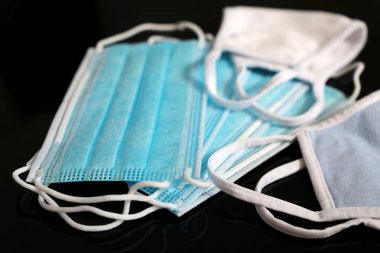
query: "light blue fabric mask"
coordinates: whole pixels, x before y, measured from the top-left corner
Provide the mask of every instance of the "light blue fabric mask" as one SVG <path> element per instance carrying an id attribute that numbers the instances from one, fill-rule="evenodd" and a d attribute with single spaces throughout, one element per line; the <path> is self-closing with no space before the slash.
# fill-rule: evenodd
<path id="1" fill-rule="evenodd" d="M 297 137 L 303 154 L 303 158 L 281 166 L 265 174 L 259 181 L 256 187 L 256 191 L 249 190 L 226 181 L 215 172 L 215 160 L 210 159 L 210 172 L 214 183 L 230 194 L 240 199 L 256 204 L 256 208 L 262 218 L 271 226 L 289 235 L 306 238 L 324 238 L 335 234 L 350 227 L 362 224 L 380 231 L 380 188 L 378 182 L 380 175 L 378 167 L 380 160 L 380 91 L 376 91 L 347 108 L 345 108 L 326 120 L 304 129 Z M 291 203 L 261 193 L 264 187 L 304 169 L 307 168 L 314 190 L 321 207 L 322 211 L 313 211 Z M 308 229 L 292 225 L 275 217 L 267 208 L 289 214 L 297 217 L 316 222 L 328 222 L 341 220 L 342 222 L 323 229 Z M 264 139 L 257 139 L 238 144 L 247 148 L 266 143 Z M 236 143 L 225 148 L 223 156 L 236 150 Z"/>
<path id="2" fill-rule="evenodd" d="M 181 42 L 168 42 L 151 45 L 145 43 L 110 46 L 94 57 L 93 61 L 98 61 L 80 95 L 67 126 L 62 141 L 54 143 L 54 147 L 48 153 L 40 169 L 44 171 L 43 178 L 44 184 L 54 183 L 84 181 L 172 181 L 183 177 L 184 168 L 194 168 L 197 163 L 199 148 L 202 107 L 202 83 L 192 83 L 192 79 L 187 77 L 187 71 L 194 71 L 197 75 L 202 76 L 201 68 L 193 64 L 201 62 L 205 53 L 204 49 L 200 49 L 197 41 L 185 41 Z"/>
<path id="3" fill-rule="evenodd" d="M 200 28 L 189 22 L 180 22 L 176 24 L 143 24 L 126 32 L 98 42 L 96 50 L 89 50 L 55 118 L 41 151 L 28 164 L 27 168 L 23 168 L 15 173 L 16 179 L 19 173 L 30 169 L 27 181 L 35 183 L 36 187 L 22 183 L 29 189 L 36 191 L 40 194 L 40 203 L 49 210 L 60 212 L 93 211 L 109 218 L 135 219 L 152 211 L 159 207 L 172 207 L 165 204 L 161 206 L 154 201 L 156 207 L 143 211 L 138 215 L 128 214 L 128 210 L 124 215 L 109 213 L 93 207 L 83 206 L 70 208 L 58 207 L 47 194 L 74 203 L 93 203 L 105 201 L 124 201 L 135 200 L 148 202 L 155 196 L 140 197 L 135 194 L 138 188 L 149 186 L 161 188 L 184 181 L 184 170 L 193 170 L 199 173 L 201 164 L 206 97 L 202 81 L 204 76 L 203 62 L 208 46 L 205 41 L 205 36 Z M 83 198 L 62 194 L 47 187 L 50 183 L 79 182 L 83 181 L 135 181 L 140 182 L 130 190 L 131 194 Z M 199 40 L 177 41 L 170 41 L 154 44 L 145 43 L 110 45 L 145 30 L 171 31 L 186 28 L 193 30 L 198 36 Z M 96 226 L 92 228 L 86 227 L 76 227 L 85 230 L 104 229 Z M 186 176 L 196 182 L 190 175 Z"/>

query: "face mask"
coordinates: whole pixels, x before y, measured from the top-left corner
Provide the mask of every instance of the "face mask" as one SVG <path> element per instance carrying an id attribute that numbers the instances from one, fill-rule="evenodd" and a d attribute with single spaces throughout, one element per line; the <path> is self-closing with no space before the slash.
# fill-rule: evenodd
<path id="1" fill-rule="evenodd" d="M 298 136 L 303 158 L 279 167 L 269 172 L 261 178 L 256 187 L 256 192 L 228 182 L 215 172 L 218 163 L 217 161 L 241 148 L 247 148 L 268 143 L 268 139 L 254 139 L 232 144 L 217 152 L 209 161 L 209 172 L 214 183 L 224 191 L 242 200 L 256 204 L 256 208 L 262 218 L 271 226 L 290 235 L 307 238 L 322 238 L 330 236 L 352 226 L 361 224 L 376 229 L 380 229 L 380 202 L 378 197 L 380 192 L 378 181 L 379 175 L 378 168 L 380 149 L 380 133 L 379 129 L 380 101 L 380 92 L 376 91 L 356 103 L 324 121 L 303 130 Z M 285 201 L 260 193 L 264 187 L 283 178 L 302 170 L 306 166 L 322 211 L 313 211 Z M 307 229 L 292 225 L 273 216 L 267 208 L 316 222 L 325 222 L 342 220 L 342 222 L 324 229 Z M 277 140 L 287 141 L 292 138 L 278 135 Z"/>
<path id="2" fill-rule="evenodd" d="M 172 204 L 161 204 L 154 200 L 157 195 L 141 197 L 135 194 L 138 189 L 149 186 L 151 187 L 164 188 L 179 181 L 184 181 L 184 171 L 188 168 L 200 171 L 203 140 L 203 126 L 206 98 L 203 92 L 203 82 L 193 81 L 203 79 L 202 62 L 207 49 L 203 32 L 194 24 L 187 22 L 171 25 L 144 24 L 123 33 L 99 42 L 95 50 L 89 50 L 53 122 L 43 146 L 35 158 L 25 167 L 13 173 L 16 181 L 39 194 L 39 202 L 46 209 L 57 212 L 72 226 L 87 231 L 99 231 L 118 225 L 119 221 L 107 226 L 83 226 L 72 221 L 65 213 L 87 211 L 112 219 L 127 220 L 139 218 L 162 207 L 171 208 Z M 84 198 L 63 194 L 46 187 L 51 183 L 76 182 L 82 181 L 139 181 L 127 194 Z M 149 45 L 145 43 L 123 44 L 105 47 L 145 30 L 171 31 L 185 28 L 193 30 L 199 37 L 198 41 L 167 42 Z M 126 203 L 123 215 L 107 212 L 92 206 L 58 207 L 56 203 L 49 195 L 70 202 L 85 204 L 109 201 L 127 201 L 134 200 L 152 203 L 154 206 L 136 214 L 129 214 L 129 203 Z M 30 169 L 27 181 L 33 182 L 35 186 L 27 184 L 19 179 L 17 175 Z M 187 178 L 195 179 L 186 173 Z"/>
<path id="3" fill-rule="evenodd" d="M 206 84 L 209 94 L 215 102 L 230 109 L 252 108 L 263 117 L 284 125 L 294 126 L 304 124 L 313 120 L 322 112 L 324 101 L 324 89 L 327 79 L 354 59 L 366 42 L 367 29 L 363 22 L 350 19 L 341 15 L 323 12 L 284 10 L 248 7 L 231 7 L 225 9 L 221 27 L 216 37 L 213 48 L 206 58 Z M 257 100 L 272 89 L 285 82 L 294 78 L 298 78 L 311 84 L 315 101 L 308 110 L 299 115 L 287 116 L 278 115 L 261 106 Z M 236 66 L 240 71 L 236 84 L 242 99 L 238 100 L 226 99 L 220 95 L 217 86 L 216 62 L 225 51 L 233 53 Z M 248 96 L 242 87 L 248 73 L 258 67 L 268 69 L 277 72 L 262 89 Z"/>
<path id="4" fill-rule="evenodd" d="M 278 134 L 288 134 L 297 130 L 296 128 L 280 126 L 253 116 L 248 110 L 240 110 L 238 111 L 229 111 L 226 117 L 210 145 L 208 149 L 204 153 L 201 173 L 201 177 L 209 186 L 200 187 L 191 185 L 188 185 L 180 189 L 170 188 L 161 191 L 156 200 L 165 203 L 171 203 L 176 206 L 169 210 L 180 217 L 220 191 L 210 183 L 207 172 L 207 160 L 215 151 L 234 141 L 249 138 L 255 138 L 263 136 L 270 136 Z M 303 113 L 313 101 L 313 97 L 310 88 L 307 84 L 300 82 L 292 81 L 286 83 L 268 93 L 260 102 L 270 110 L 278 113 L 282 115 L 294 115 L 298 113 Z M 225 161 L 224 166 L 217 170 L 218 174 L 237 180 L 263 162 L 289 145 L 289 141 L 282 143 L 275 143 L 266 147 L 259 147 L 253 150 L 236 154 Z M 325 93 L 326 99 L 324 114 L 327 114 L 346 103 L 347 99 L 342 93 L 335 89 L 330 87 L 326 87 Z M 247 82 L 247 90 L 253 92 L 259 85 L 264 85 L 271 76 L 270 72 L 261 71 L 250 75 L 249 78 L 257 82 Z M 142 190 L 149 194 L 153 194 L 156 189 L 151 188 Z M 227 170 L 231 165 L 233 169 Z M 223 62 L 227 58 L 222 58 Z"/>

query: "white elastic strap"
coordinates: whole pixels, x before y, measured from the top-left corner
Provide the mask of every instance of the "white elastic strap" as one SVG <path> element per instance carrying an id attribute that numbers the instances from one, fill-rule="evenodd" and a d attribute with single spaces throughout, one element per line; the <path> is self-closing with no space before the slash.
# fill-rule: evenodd
<path id="1" fill-rule="evenodd" d="M 129 38 L 139 33 L 146 31 L 161 31 L 163 32 L 180 30 L 181 31 L 185 29 L 189 29 L 193 31 L 197 35 L 200 47 L 203 47 L 205 43 L 205 35 L 201 28 L 195 24 L 191 22 L 185 21 L 180 22 L 171 24 L 166 24 L 146 23 L 138 25 L 135 27 L 122 33 L 103 39 L 98 42 L 96 46 L 96 52 L 100 52 L 107 46 Z"/>
<path id="2" fill-rule="evenodd" d="M 215 40 L 215 36 L 214 35 L 210 33 L 206 33 L 205 36 L 206 40 L 210 41 L 208 42 L 213 42 Z"/>
<path id="3" fill-rule="evenodd" d="M 282 113 L 288 110 L 290 106 L 294 105 L 299 98 L 305 94 L 306 94 L 309 89 L 306 85 L 300 84 L 295 84 L 292 88 L 277 101 L 271 106 L 267 109 L 271 112 Z M 265 121 L 259 118 L 258 118 L 255 123 L 250 126 L 237 140 L 242 140 L 248 138 L 255 138 L 260 136 L 259 134 L 264 132 L 267 129 L 271 127 L 270 122 Z M 232 155 L 225 161 L 223 166 L 230 166 L 240 157 L 244 154 L 243 150 Z M 266 147 L 262 149 L 266 149 L 270 150 L 274 147 Z M 229 172 L 233 172 L 232 168 Z M 230 174 L 227 173 L 226 176 Z"/>
<path id="4" fill-rule="evenodd" d="M 272 136 L 270 137 L 264 137 L 241 140 L 230 144 L 216 151 L 208 160 L 208 173 L 210 178 L 214 185 L 226 193 L 234 197 L 253 204 L 263 205 L 269 208 L 303 218 L 315 221 L 319 221 L 321 218 L 319 214 L 312 211 L 291 203 L 245 188 L 234 183 L 227 181 L 227 179 L 220 176 L 215 172 L 219 166 L 223 163 L 223 161 L 236 152 L 254 147 L 268 144 L 276 142 L 289 142 L 294 140 L 295 136 Z M 287 164 L 285 171 L 287 173 L 295 166 L 292 164 Z M 302 167 L 304 162 L 298 160 L 293 163 L 298 163 L 302 162 Z"/>
<path id="5" fill-rule="evenodd" d="M 262 107 L 256 103 L 257 99 L 258 99 L 267 92 L 280 84 L 290 80 L 297 76 L 296 72 L 293 70 L 286 70 L 279 72 L 275 75 L 271 79 L 261 92 L 249 98 L 245 92 L 241 80 L 245 78 L 241 77 L 246 73 L 246 69 L 243 69 L 236 81 L 237 89 L 245 98 L 241 100 L 234 100 L 226 99 L 220 96 L 217 91 L 216 61 L 220 58 L 222 51 L 214 48 L 207 54 L 205 62 L 205 73 L 206 86 L 211 97 L 219 104 L 229 109 L 243 109 L 251 106 L 262 116 L 267 119 L 275 121 L 283 125 L 290 126 L 296 126 L 307 123 L 313 120 L 323 111 L 324 99 L 323 88 L 325 80 L 321 79 L 312 84 L 313 92 L 316 102 L 308 110 L 300 115 L 289 117 L 279 115 L 268 110 Z"/>
<path id="6" fill-rule="evenodd" d="M 365 64 L 364 63 L 359 61 L 360 62 L 355 62 L 337 72 L 333 77 L 338 78 L 352 71 L 354 71 L 353 76 L 354 89 L 349 98 L 348 96 L 347 103 L 351 104 L 356 101 L 360 94 L 361 90 L 361 83 L 360 78 L 365 68 Z"/>
<path id="7" fill-rule="evenodd" d="M 72 219 L 71 217 L 64 213 L 58 213 L 65 222 L 72 227 L 79 230 L 89 232 L 97 232 L 109 230 L 114 228 L 120 225 L 124 221 L 115 221 L 111 223 L 103 225 L 84 225 L 77 222 Z M 12 176 L 13 176 L 14 180 L 23 187 L 31 191 L 36 192 L 36 188 L 32 185 L 25 182 L 19 178 L 19 175 L 29 170 L 29 166 L 25 166 L 20 168 L 13 172 Z M 58 205 L 53 199 L 48 196 L 47 197 L 46 201 L 50 204 L 58 207 Z M 125 205 L 124 208 L 127 214 L 129 211 L 129 205 Z"/>
<path id="8" fill-rule="evenodd" d="M 27 183 L 22 180 L 19 175 L 29 170 L 30 166 L 26 166 L 14 171 L 12 175 L 15 181 L 26 189 L 33 191 L 39 194 L 39 202 L 44 209 L 54 212 L 56 212 L 71 226 L 77 229 L 85 231 L 103 231 L 111 229 L 119 225 L 126 220 L 138 219 L 145 216 L 150 213 L 164 207 L 167 208 L 173 208 L 173 204 L 168 204 L 153 200 L 158 194 L 157 192 L 148 197 L 145 196 L 129 197 L 134 195 L 140 188 L 149 186 L 145 181 L 134 185 L 129 191 L 128 194 L 116 195 L 109 195 L 93 197 L 86 198 L 67 195 L 58 192 L 48 188 L 48 192 L 61 199 L 66 201 L 78 203 L 96 203 L 108 201 L 125 201 L 123 214 L 121 214 L 105 211 L 101 209 L 89 206 L 60 207 L 45 191 L 47 187 L 39 188 L 33 185 Z M 100 216 L 117 220 L 109 224 L 96 226 L 83 225 L 72 220 L 66 213 L 72 213 L 75 212 L 91 212 Z M 137 213 L 133 214 L 129 214 L 129 208 L 131 200 L 142 201 L 155 205 Z M 166 186 L 166 184 L 155 184 L 156 187 Z M 38 186 L 39 180 L 35 180 Z"/>
<path id="9" fill-rule="evenodd" d="M 161 42 L 171 41 L 175 42 L 180 40 L 179 39 L 174 37 L 159 35 L 153 35 L 149 37 L 147 41 L 148 44 L 153 44 Z"/>
<path id="10" fill-rule="evenodd" d="M 197 159 L 194 170 L 190 167 L 185 169 L 184 172 L 184 179 L 186 182 L 201 188 L 207 188 L 213 185 L 209 182 L 200 179 L 201 170 L 203 157 L 203 148 L 204 138 L 203 140 L 204 132 L 205 118 L 206 114 L 207 100 L 207 96 L 208 95 L 204 94 L 202 100 L 202 109 L 200 119 L 201 117 L 200 124 L 200 131 L 198 137 Z"/>
<path id="11" fill-rule="evenodd" d="M 352 219 L 345 222 L 322 229 L 308 229 L 292 225 L 284 221 L 277 218 L 265 207 L 260 205 L 256 205 L 256 209 L 261 217 L 267 224 L 276 229 L 284 233 L 297 237 L 313 239 L 322 238 L 326 238 L 352 226 L 363 224 L 367 225 L 368 223 L 373 221 L 373 219 L 367 218 L 362 218 Z M 305 163 L 301 162 L 293 163 L 294 167 L 289 170 L 289 166 L 285 167 L 281 166 L 271 171 L 263 176 L 259 181 L 257 185 L 255 190 L 260 193 L 262 192 L 263 188 L 272 183 L 284 178 L 301 170 L 304 168 L 303 164 Z M 283 171 L 286 169 L 288 171 Z"/>
<path id="12" fill-rule="evenodd" d="M 279 85 L 296 77 L 297 76 L 296 72 L 290 69 L 288 69 L 276 73 L 260 91 L 256 94 L 255 95 L 256 99 L 257 99 Z M 247 66 L 241 68 L 239 75 L 236 82 L 235 81 L 236 86 L 235 87 L 238 95 L 239 95 L 243 98 L 249 98 L 249 96 L 246 92 L 244 88 L 244 84 L 246 80 L 247 73 L 248 71 Z"/>
<path id="13" fill-rule="evenodd" d="M 150 202 L 154 201 L 156 193 L 155 195 L 145 196 L 139 196 L 131 194 L 126 194 L 106 195 L 90 197 L 82 197 L 69 195 L 61 193 L 42 184 L 41 179 L 42 174 L 38 172 L 34 181 L 35 187 L 39 190 L 55 198 L 68 202 L 84 204 L 97 203 L 109 202 L 116 201 L 131 201 Z M 148 181 L 143 181 L 138 183 L 137 183 L 131 187 L 130 191 L 136 192 L 138 188 L 139 189 L 146 187 L 160 188 L 161 189 L 166 188 L 171 184 L 166 181 L 162 182 Z M 164 203 L 157 203 L 158 206 L 165 208 L 171 208 L 173 207 L 168 205 Z"/>
<path id="14" fill-rule="evenodd" d="M 265 94 L 274 88 L 290 80 L 294 79 L 297 75 L 295 71 L 291 70 L 283 70 L 274 75 L 269 82 L 252 98 L 255 98 L 250 106 L 266 119 L 272 120 L 277 122 L 283 125 L 290 126 L 296 126 L 304 124 L 310 122 L 319 116 L 323 110 L 324 104 L 324 98 L 323 89 L 319 88 L 320 86 L 324 86 L 324 82 L 319 81 L 311 85 L 312 87 L 312 91 L 316 101 L 308 110 L 303 113 L 299 115 L 290 117 L 282 116 L 260 106 L 256 101 Z M 238 94 L 244 99 L 249 99 L 249 95 L 245 91 L 243 82 L 241 80 L 245 78 L 238 78 L 236 82 L 236 89 Z M 246 70 L 241 72 L 245 74 L 248 71 Z"/>
<path id="15" fill-rule="evenodd" d="M 260 106 L 254 103 L 253 108 L 261 112 L 263 116 L 273 116 L 274 119 L 279 122 L 286 125 L 291 125 L 304 122 L 309 122 L 316 118 L 320 114 L 320 110 L 323 110 L 324 104 L 324 95 L 322 89 L 316 89 L 321 85 L 313 85 L 313 93 L 316 100 L 313 106 L 309 108 L 306 112 L 300 115 L 293 117 L 284 117 L 274 114 L 268 109 L 269 114 L 265 113 Z M 347 98 L 346 104 L 350 104 L 356 101 L 359 95 L 361 90 L 361 86 L 360 77 L 363 72 L 365 68 L 364 63 L 360 62 L 355 62 L 344 68 L 335 74 L 333 77 L 337 78 L 346 74 L 352 71 L 354 71 L 353 77 L 354 89 L 351 95 Z M 290 71 L 288 74 L 287 71 L 281 71 L 274 76 L 268 83 L 255 97 L 260 97 L 267 92 L 282 83 L 295 77 L 295 72 Z M 242 81 L 243 77 L 237 79 L 236 86 L 237 93 L 244 98 L 248 98 L 249 96 L 246 92 Z M 242 71 L 243 74 L 246 71 Z M 286 123 L 290 121 L 290 124 Z"/>
<path id="16" fill-rule="evenodd" d="M 192 177 L 192 169 L 190 168 L 186 168 L 184 172 L 184 180 L 191 184 L 201 188 L 207 188 L 213 185 L 211 184 L 213 183 L 206 181 L 195 178 Z"/>

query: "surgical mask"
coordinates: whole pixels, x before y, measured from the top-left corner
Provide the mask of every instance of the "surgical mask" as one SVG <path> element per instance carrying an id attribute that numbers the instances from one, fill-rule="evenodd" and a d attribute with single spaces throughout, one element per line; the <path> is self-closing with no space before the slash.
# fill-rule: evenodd
<path id="1" fill-rule="evenodd" d="M 295 126 L 307 123 L 315 119 L 322 112 L 324 101 L 324 89 L 327 79 L 351 62 L 357 55 L 363 47 L 366 41 L 367 31 L 366 25 L 361 21 L 353 20 L 341 15 L 331 13 L 312 11 L 303 11 L 248 7 L 229 7 L 224 10 L 223 22 L 214 42 L 213 48 L 209 53 L 206 59 L 206 84 L 209 94 L 215 102 L 230 109 L 240 109 L 250 107 L 263 117 L 283 125 Z M 287 116 L 279 115 L 259 105 L 258 100 L 265 94 L 282 83 L 297 78 L 311 84 L 315 101 L 306 111 L 299 115 Z M 236 83 L 241 99 L 226 99 L 220 95 L 217 86 L 218 81 L 215 64 L 224 51 L 233 53 L 236 66 L 240 73 L 237 78 Z M 246 79 L 247 73 L 257 68 L 262 68 L 272 70 L 276 73 L 263 88 L 248 96 L 242 87 Z"/>
<path id="2" fill-rule="evenodd" d="M 269 136 L 277 134 L 285 134 L 293 132 L 297 130 L 297 128 L 276 125 L 269 121 L 263 120 L 252 115 L 248 109 L 236 111 L 227 111 L 227 115 L 217 133 L 211 143 L 209 148 L 205 148 L 201 173 L 201 177 L 204 181 L 203 187 L 188 185 L 181 189 L 169 188 L 161 191 L 156 200 L 166 203 L 172 203 L 176 206 L 169 210 L 180 217 L 220 191 L 219 189 L 212 185 L 207 173 L 207 161 L 211 154 L 226 145 L 234 141 L 249 138 L 255 138 L 263 136 Z M 282 115 L 294 115 L 298 113 L 303 113 L 313 101 L 312 93 L 309 85 L 298 81 L 291 81 L 283 84 L 279 87 L 266 94 L 260 102 L 264 106 Z M 275 143 L 266 147 L 259 147 L 253 150 L 236 154 L 225 162 L 223 168 L 218 168 L 218 173 L 236 180 L 255 168 L 257 166 L 289 145 L 289 142 L 279 143 Z M 324 115 L 328 114 L 340 107 L 347 104 L 348 100 L 341 92 L 331 87 L 327 86 L 325 92 L 326 99 Z M 267 71 L 258 71 L 249 75 L 249 78 L 256 82 L 247 82 L 247 90 L 252 92 L 263 84 L 274 74 Z M 149 194 L 153 194 L 156 189 L 151 188 L 142 190 Z M 227 170 L 230 164 L 234 169 Z M 222 58 L 221 62 L 229 59 L 227 58 Z M 361 85 L 356 85 L 357 89 Z M 227 82 L 232 79 L 228 78 Z"/>
<path id="3" fill-rule="evenodd" d="M 73 221 L 66 213 L 72 212 L 89 211 L 111 219 L 126 220 L 139 218 L 162 207 L 171 208 L 171 204 L 161 204 L 154 200 L 154 196 L 139 196 L 135 194 L 138 189 L 148 186 L 162 188 L 184 181 L 184 171 L 189 168 L 195 172 L 200 170 L 203 140 L 203 129 L 206 100 L 203 87 L 203 60 L 208 47 L 205 41 L 205 36 L 200 28 L 190 22 L 181 22 L 177 24 L 143 24 L 123 33 L 100 41 L 95 49 L 90 49 L 80 67 L 58 111 L 42 148 L 28 164 L 14 173 L 14 179 L 25 187 L 38 193 L 40 204 L 48 210 L 58 212 L 71 225 L 81 230 L 92 231 L 105 230 L 120 224 L 119 220 L 106 226 L 84 226 Z M 60 193 L 47 186 L 52 183 L 77 182 L 82 181 L 139 181 L 127 194 L 84 198 Z M 172 31 L 185 28 L 193 30 L 198 36 L 198 40 L 159 43 L 150 45 L 146 43 L 110 45 L 145 30 Z M 84 204 L 112 201 L 126 201 L 123 215 L 109 212 L 90 206 L 59 207 L 51 196 L 65 201 Z M 131 200 L 149 202 L 155 205 L 136 214 L 129 214 L 129 205 Z M 27 180 L 35 185 L 27 184 L 18 178 L 18 174 L 30 170 Z M 193 182 L 197 180 L 186 174 Z"/>
<path id="4" fill-rule="evenodd" d="M 228 155 L 242 148 L 249 148 L 257 145 L 261 145 L 273 140 L 263 139 L 253 139 L 238 143 L 234 143 L 215 153 L 209 161 L 209 172 L 214 183 L 224 191 L 240 199 L 255 204 L 257 210 L 266 223 L 278 230 L 293 236 L 308 238 L 322 238 L 330 236 L 350 227 L 362 224 L 369 227 L 380 230 L 380 203 L 379 198 L 380 190 L 378 182 L 379 174 L 378 166 L 380 155 L 380 133 L 379 129 L 380 101 L 380 91 L 376 91 L 324 121 L 306 128 L 299 133 L 297 138 L 304 158 L 288 163 L 270 171 L 259 180 L 255 191 L 247 189 L 227 181 L 215 172 L 218 162 Z M 277 198 L 261 193 L 264 187 L 286 177 L 303 170 L 306 166 L 317 198 L 321 207 L 322 211 L 313 211 Z M 309 229 L 290 224 L 274 216 L 267 208 L 292 215 L 300 218 L 316 222 L 342 221 L 342 222 L 323 229 Z M 289 141 L 292 137 L 276 136 L 277 141 Z"/>

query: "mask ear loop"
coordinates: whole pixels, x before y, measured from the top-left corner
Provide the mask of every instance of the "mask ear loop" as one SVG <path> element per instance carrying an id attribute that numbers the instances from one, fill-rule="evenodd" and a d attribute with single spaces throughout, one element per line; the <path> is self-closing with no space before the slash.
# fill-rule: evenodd
<path id="1" fill-rule="evenodd" d="M 313 239 L 321 238 L 325 238 L 333 235 L 339 232 L 352 226 L 363 224 L 367 225 L 369 223 L 375 219 L 367 218 L 360 218 L 352 219 L 342 223 L 321 229 L 308 229 L 296 226 L 295 226 L 275 217 L 265 206 L 255 205 L 257 211 L 260 216 L 267 224 L 276 229 L 284 233 L 297 237 Z M 277 181 L 284 178 L 294 174 L 304 169 L 304 164 L 303 160 L 297 160 L 296 162 L 292 162 L 279 167 L 269 172 L 262 177 L 259 181 L 257 185 L 255 190 L 259 193 L 261 193 L 264 187 Z"/>
<path id="2" fill-rule="evenodd" d="M 356 62 L 344 68 L 332 76 L 336 78 L 354 70 L 354 91 L 348 99 L 346 104 L 351 104 L 356 100 L 360 93 L 361 88 L 360 77 L 365 67 L 364 63 L 360 62 Z M 296 72 L 289 70 L 285 70 L 276 74 L 261 91 L 260 91 L 254 96 L 258 99 L 268 92 L 279 85 L 296 77 Z M 309 122 L 316 118 L 320 114 L 323 109 L 324 101 L 323 89 L 319 89 L 318 87 L 324 87 L 324 79 L 321 80 L 312 85 L 314 97 L 318 99 L 316 102 L 306 113 L 310 112 L 314 109 L 314 113 L 310 113 L 311 116 L 305 122 Z M 244 83 L 243 81 L 247 71 L 245 66 L 241 71 L 237 79 L 236 86 L 236 91 L 241 97 L 245 99 L 249 97 L 247 93 L 244 88 Z M 268 110 L 263 108 L 254 102 L 252 106 L 254 109 L 261 113 L 265 110 L 269 112 L 269 114 L 261 114 L 266 118 L 271 115 L 277 115 Z M 288 122 L 292 125 L 294 123 L 298 123 L 302 124 L 303 120 L 297 120 L 304 118 L 305 112 L 304 114 L 293 117 L 289 117 L 292 119 L 293 123 Z M 281 119 L 280 123 L 285 123 Z M 287 122 L 285 125 L 289 125 Z"/>
<path id="3" fill-rule="evenodd" d="M 161 42 L 166 42 L 170 41 L 175 42 L 179 41 L 179 39 L 174 37 L 159 35 L 153 35 L 149 37 L 147 41 L 148 44 L 155 44 Z"/>
<path id="4" fill-rule="evenodd" d="M 298 73 L 294 70 L 284 70 L 278 73 L 270 80 L 265 88 L 258 94 L 252 97 L 250 97 L 244 92 L 242 87 L 243 85 L 241 81 L 246 71 L 245 67 L 242 69 L 236 82 L 237 90 L 241 92 L 245 98 L 241 100 L 231 100 L 220 97 L 217 92 L 216 77 L 216 60 L 221 57 L 222 51 L 218 49 L 213 49 L 207 56 L 205 61 L 206 73 L 206 86 L 211 97 L 219 104 L 229 109 L 243 109 L 251 106 L 254 109 L 262 116 L 267 119 L 274 121 L 286 126 L 297 126 L 312 121 L 322 112 L 324 103 L 323 90 L 324 81 L 318 80 L 313 86 L 313 93 L 317 102 L 309 108 L 309 110 L 302 114 L 297 116 L 289 117 L 278 115 L 263 108 L 256 103 L 257 100 L 272 89 L 277 86 L 296 77 Z"/>
<path id="5" fill-rule="evenodd" d="M 347 104 L 351 104 L 355 102 L 359 96 L 361 91 L 361 83 L 360 78 L 365 69 L 365 64 L 362 62 L 358 61 L 353 63 L 346 67 L 340 70 L 332 77 L 337 78 L 338 78 L 352 71 L 354 71 L 353 76 L 354 89 L 352 93 L 348 98 L 347 100 Z"/>
<path id="6" fill-rule="evenodd" d="M 269 111 L 277 113 L 281 113 L 287 111 L 290 107 L 296 103 L 299 98 L 306 94 L 309 89 L 306 85 L 299 84 L 295 84 L 280 100 L 276 101 L 273 105 L 268 108 Z M 258 117 L 257 120 L 238 138 L 235 140 L 243 140 L 248 138 L 252 138 L 259 137 L 261 133 L 270 127 L 271 125 L 270 123 L 265 121 Z M 241 157 L 245 152 L 241 151 L 230 156 L 224 161 L 223 166 L 226 169 L 233 165 L 235 161 Z M 277 148 L 281 143 L 276 143 L 261 149 L 264 150 L 271 150 Z M 227 177 L 231 176 L 238 170 L 234 169 L 231 169 L 224 175 Z M 248 159 L 253 160 L 257 159 L 250 156 Z M 224 173 L 224 171 L 220 173 Z"/>
<path id="7" fill-rule="evenodd" d="M 141 24 L 131 29 L 99 41 L 96 46 L 96 51 L 101 52 L 105 47 L 118 42 L 129 38 L 139 33 L 146 31 L 159 31 L 164 32 L 180 30 L 181 31 L 185 29 L 190 29 L 197 35 L 199 43 L 199 47 L 204 48 L 206 36 L 200 27 L 193 23 L 188 21 L 182 21 L 174 24 L 165 24 L 147 23 Z"/>
<path id="8" fill-rule="evenodd" d="M 27 183 L 22 180 L 19 175 L 29 170 L 30 166 L 25 166 L 13 172 L 12 176 L 16 182 L 25 188 L 39 194 L 39 198 L 38 199 L 41 206 L 48 211 L 56 212 L 71 226 L 77 229 L 90 232 L 103 231 L 111 229 L 121 224 L 126 220 L 132 220 L 141 218 L 161 208 L 174 208 L 175 205 L 168 203 L 164 203 L 154 200 L 159 193 L 159 190 L 155 193 L 149 196 L 139 196 L 135 195 L 138 189 L 145 187 L 149 187 L 164 188 L 168 186 L 166 182 L 140 182 L 131 187 L 128 194 L 116 195 L 109 195 L 93 197 L 79 197 L 63 194 L 56 191 L 45 186 L 42 189 L 38 187 L 41 183 L 36 186 Z M 96 203 L 112 201 L 125 201 L 123 214 L 119 214 L 102 210 L 96 207 L 83 205 L 71 207 L 61 207 L 44 191 L 46 188 L 51 195 L 65 201 L 77 203 Z M 66 213 L 73 213 L 75 212 L 90 212 L 103 217 L 117 220 L 109 224 L 96 226 L 83 225 L 72 220 Z M 143 201 L 152 204 L 153 206 L 134 214 L 129 214 L 129 208 L 132 200 L 139 201 Z M 38 182 L 39 178 L 34 181 Z"/>

